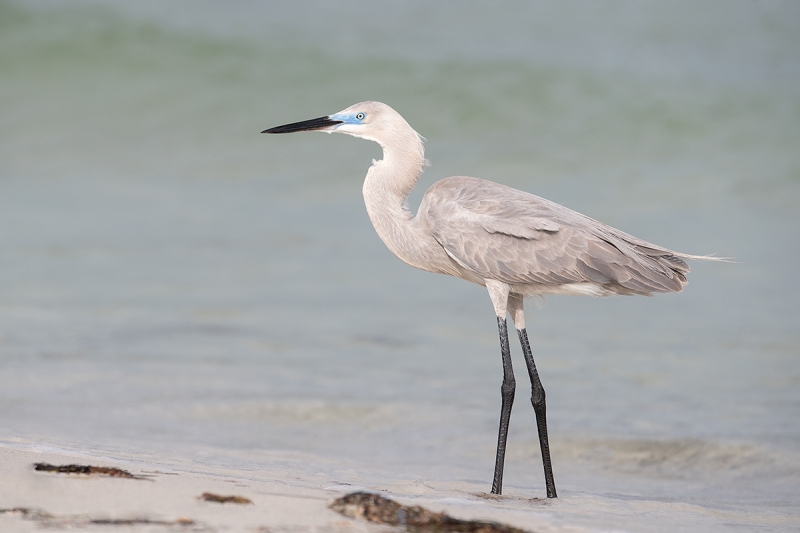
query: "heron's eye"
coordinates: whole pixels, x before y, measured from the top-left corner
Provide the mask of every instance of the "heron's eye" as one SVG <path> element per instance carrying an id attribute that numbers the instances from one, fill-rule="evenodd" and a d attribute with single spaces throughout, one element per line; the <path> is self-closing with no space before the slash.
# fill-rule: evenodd
<path id="1" fill-rule="evenodd" d="M 365 117 L 365 113 L 361 112 L 360 112 L 355 115 L 355 118 L 359 120 L 363 120 Z"/>

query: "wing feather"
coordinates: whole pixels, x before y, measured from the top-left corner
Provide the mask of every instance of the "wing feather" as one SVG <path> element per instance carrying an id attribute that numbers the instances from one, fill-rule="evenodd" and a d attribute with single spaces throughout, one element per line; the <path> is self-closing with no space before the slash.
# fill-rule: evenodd
<path id="1" fill-rule="evenodd" d="M 679 292 L 685 284 L 689 267 L 681 256 L 686 256 L 639 239 L 547 200 L 503 185 L 468 177 L 454 177 L 439 181 L 428 190 L 420 207 L 420 216 L 425 217 L 436 240 L 457 263 L 486 279 L 493 279 L 512 284 L 530 284 L 549 287 L 588 282 L 602 286 L 608 292 L 622 294 L 648 294 L 656 292 Z"/>

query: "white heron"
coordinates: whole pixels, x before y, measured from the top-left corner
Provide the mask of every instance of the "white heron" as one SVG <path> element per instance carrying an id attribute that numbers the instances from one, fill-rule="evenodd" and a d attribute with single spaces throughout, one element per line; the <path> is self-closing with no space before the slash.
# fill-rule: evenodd
<path id="1" fill-rule="evenodd" d="M 688 259 L 709 260 L 718 258 L 683 254 L 647 242 L 543 198 L 493 182 L 465 176 L 450 177 L 437 182 L 426 191 L 416 215 L 410 212 L 406 200 L 426 165 L 421 137 L 396 110 L 378 101 L 361 102 L 332 115 L 270 128 L 261 133 L 275 134 L 308 131 L 338 132 L 377 142 L 383 148 L 383 159 L 372 163 L 362 187 L 368 215 L 380 238 L 399 259 L 414 267 L 431 272 L 452 275 L 486 287 L 497 317 L 503 368 L 501 412 L 492 493 L 501 495 L 506 441 L 515 388 L 506 319 L 509 313 L 517 330 L 532 385 L 531 402 L 535 411 L 548 499 L 557 497 L 552 468 L 547 433 L 545 392 L 538 374 L 525 328 L 523 300 L 526 296 L 553 294 L 601 296 L 680 292 L 687 283 Z"/>

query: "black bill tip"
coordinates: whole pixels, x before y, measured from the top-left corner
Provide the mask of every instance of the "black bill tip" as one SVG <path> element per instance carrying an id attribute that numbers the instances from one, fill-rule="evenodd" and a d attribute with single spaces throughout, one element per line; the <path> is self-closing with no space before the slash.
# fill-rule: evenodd
<path id="1" fill-rule="evenodd" d="M 310 131 L 322 129 L 342 123 L 342 121 L 332 119 L 327 116 L 313 119 L 279 126 L 262 131 L 261 133 L 279 134 L 303 131 Z"/>

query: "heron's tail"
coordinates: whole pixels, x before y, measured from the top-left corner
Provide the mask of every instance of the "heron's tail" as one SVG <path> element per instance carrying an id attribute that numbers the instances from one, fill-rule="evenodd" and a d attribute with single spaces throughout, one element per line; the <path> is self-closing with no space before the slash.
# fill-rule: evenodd
<path id="1" fill-rule="evenodd" d="M 705 261 L 723 262 L 730 263 L 738 263 L 738 262 L 728 257 L 718 257 L 712 254 L 706 255 L 694 255 L 681 253 L 677 252 L 673 252 L 673 256 L 674 255 L 683 259 Z"/>

